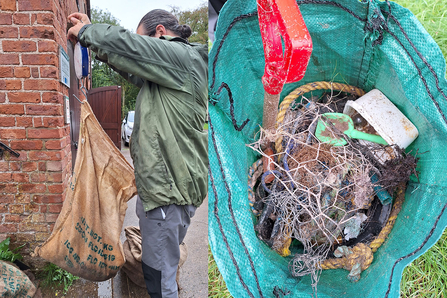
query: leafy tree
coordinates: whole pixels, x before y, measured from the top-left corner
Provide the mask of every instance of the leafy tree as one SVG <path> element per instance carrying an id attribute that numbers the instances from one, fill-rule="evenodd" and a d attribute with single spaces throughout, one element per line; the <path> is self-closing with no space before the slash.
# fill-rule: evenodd
<path id="1" fill-rule="evenodd" d="M 190 38 L 189 37 L 189 42 L 194 42 L 203 44 L 207 44 L 208 38 L 208 6 L 207 2 L 203 2 L 200 6 L 192 10 L 181 11 L 177 6 L 171 6 L 171 13 L 175 15 L 179 20 L 179 24 L 186 24 L 190 26 L 192 30 L 192 34 Z"/>
<path id="2" fill-rule="evenodd" d="M 91 13 L 91 22 L 94 24 L 98 24 L 96 23 L 103 24 L 108 24 L 118 26 L 120 25 L 120 20 L 114 17 L 108 10 L 104 11 L 100 9 L 94 8 L 92 8 Z"/>

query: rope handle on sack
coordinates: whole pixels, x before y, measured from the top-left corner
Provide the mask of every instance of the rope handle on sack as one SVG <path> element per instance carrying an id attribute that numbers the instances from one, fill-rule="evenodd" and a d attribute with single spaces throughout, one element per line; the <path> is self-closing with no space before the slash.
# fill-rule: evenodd
<path id="1" fill-rule="evenodd" d="M 320 264 L 321 269 L 325 270 L 332 269 L 338 269 L 342 268 L 351 271 L 348 277 L 351 281 L 358 281 L 361 272 L 369 268 L 373 260 L 373 253 L 376 252 L 385 241 L 393 228 L 398 215 L 402 208 L 403 203 L 405 199 L 405 185 L 400 184 L 398 188 L 397 193 L 397 197 L 392 209 L 390 216 L 386 224 L 382 229 L 378 236 L 371 242 L 369 246 L 363 243 L 359 243 L 349 250 L 348 254 L 340 258 L 327 259 Z"/>
<path id="2" fill-rule="evenodd" d="M 319 90 L 334 90 L 342 92 L 347 92 L 359 96 L 366 94 L 363 90 L 357 87 L 341 83 L 322 81 L 305 84 L 299 87 L 294 90 L 287 95 L 280 104 L 279 109 L 277 116 L 276 125 L 277 128 L 281 126 L 284 120 L 285 115 L 291 104 L 295 102 L 298 97 L 312 91 Z M 280 137 L 275 141 L 275 146 L 276 152 L 282 152 L 282 137 Z"/>

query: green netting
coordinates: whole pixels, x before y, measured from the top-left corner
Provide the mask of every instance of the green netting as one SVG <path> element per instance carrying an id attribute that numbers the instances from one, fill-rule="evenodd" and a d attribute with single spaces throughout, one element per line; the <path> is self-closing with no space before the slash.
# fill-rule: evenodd
<path id="1" fill-rule="evenodd" d="M 446 151 L 447 121 L 444 115 L 447 111 L 447 83 L 445 79 L 445 63 L 440 49 L 411 12 L 392 2 L 343 0 L 298 0 L 299 5 L 313 41 L 313 53 L 304 79 L 297 83 L 287 84 L 281 94 L 281 98 L 300 85 L 316 81 L 335 81 L 357 86 L 367 91 L 377 87 L 417 126 L 420 136 L 406 151 L 420 152 L 419 181 L 413 176 L 406 191 L 406 199 L 395 226 L 388 239 L 378 251 L 370 268 L 363 272 L 359 282 L 351 283 L 346 278 L 348 271 L 340 269 L 323 271 L 318 286 L 318 297 L 398 297 L 403 268 L 437 242 L 447 224 L 447 156 Z M 210 162 L 209 197 L 209 239 L 214 257 L 233 297 L 275 297 L 274 288 L 291 291 L 290 297 L 310 297 L 312 293 L 310 277 L 293 278 L 288 269 L 289 258 L 280 257 L 256 237 L 247 196 L 247 172 L 253 162 L 260 157 L 245 145 L 253 142 L 261 124 L 264 92 L 261 80 L 264 70 L 264 56 L 257 15 L 255 0 L 229 0 L 220 14 L 215 41 L 209 57 L 210 122 L 209 155 Z"/>

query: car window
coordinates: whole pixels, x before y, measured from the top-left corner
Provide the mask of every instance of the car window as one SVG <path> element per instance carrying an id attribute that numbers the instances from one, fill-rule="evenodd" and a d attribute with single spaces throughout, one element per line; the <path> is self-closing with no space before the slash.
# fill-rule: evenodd
<path id="1" fill-rule="evenodd" d="M 128 113 L 127 121 L 132 122 L 134 122 L 134 111 L 132 111 Z"/>

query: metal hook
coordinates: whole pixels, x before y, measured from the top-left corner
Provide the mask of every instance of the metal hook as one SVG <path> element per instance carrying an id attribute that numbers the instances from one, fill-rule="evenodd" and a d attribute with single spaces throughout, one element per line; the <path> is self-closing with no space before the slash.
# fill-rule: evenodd
<path id="1" fill-rule="evenodd" d="M 84 102 L 80 100 L 77 96 L 73 94 L 74 97 L 82 104 L 84 104 Z"/>
<path id="2" fill-rule="evenodd" d="M 83 85 L 81 81 L 81 88 L 80 89 L 84 96 L 85 96 L 85 97 L 87 101 L 87 94 L 85 94 L 89 92 L 88 91 L 84 85 Z M 85 89 L 85 93 L 84 91 Z"/>
<path id="3" fill-rule="evenodd" d="M 0 143 L 0 160 L 3 156 L 3 152 L 6 151 L 10 153 L 15 157 L 19 157 L 20 155 L 21 154 L 13 150 L 5 144 L 1 142 Z"/>

